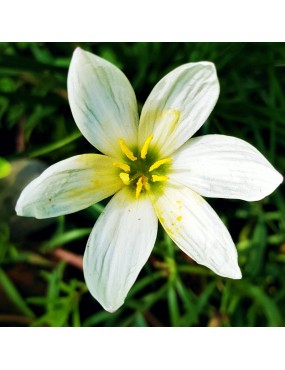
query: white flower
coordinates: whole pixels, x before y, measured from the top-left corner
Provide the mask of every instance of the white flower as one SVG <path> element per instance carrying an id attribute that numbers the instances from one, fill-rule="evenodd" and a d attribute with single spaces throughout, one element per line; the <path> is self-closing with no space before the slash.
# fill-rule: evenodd
<path id="1" fill-rule="evenodd" d="M 206 266 L 221 276 L 237 279 L 242 277 L 237 261 L 237 252 L 230 235 L 223 223 L 211 207 L 201 196 L 243 199 L 249 201 L 259 200 L 271 193 L 282 181 L 282 177 L 254 147 L 242 140 L 224 135 L 208 135 L 188 140 L 204 124 L 219 97 L 219 85 L 214 64 L 209 62 L 189 63 L 177 68 L 168 74 L 154 87 L 143 108 L 139 119 L 135 94 L 128 80 L 120 70 L 106 60 L 78 48 L 74 53 L 68 75 L 68 97 L 75 121 L 86 139 L 105 155 L 83 154 L 62 161 L 51 166 L 24 189 L 16 205 L 17 215 L 44 218 L 67 214 L 83 209 L 105 198 L 115 194 L 97 221 L 90 235 L 84 257 L 84 275 L 89 290 L 105 309 L 112 312 L 119 308 L 148 258 L 154 245 L 157 233 L 158 219 L 172 240 L 187 254 L 197 262 Z"/>

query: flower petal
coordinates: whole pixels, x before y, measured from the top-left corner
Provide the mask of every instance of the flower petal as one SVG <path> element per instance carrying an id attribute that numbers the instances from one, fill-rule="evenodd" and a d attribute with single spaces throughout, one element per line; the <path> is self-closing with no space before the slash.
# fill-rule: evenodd
<path id="1" fill-rule="evenodd" d="M 135 281 L 140 271 L 147 260 L 154 245 L 157 233 L 157 219 L 152 205 L 148 198 L 140 196 L 136 201 L 124 188 L 113 197 L 97 221 L 88 240 L 87 247 L 85 251 L 83 263 L 85 280 L 89 290 L 94 297 L 107 311 L 114 312 L 122 305 L 129 290 Z"/>
<path id="2" fill-rule="evenodd" d="M 237 252 L 230 235 L 225 226 L 215 212 L 205 200 L 196 193 L 189 189 L 180 185 L 169 184 L 164 190 L 164 194 L 154 200 L 154 206 L 159 219 L 167 233 L 176 244 L 180 248 L 188 255 L 197 262 L 208 267 L 219 275 L 235 279 L 241 278 L 240 270 L 237 261 Z"/>
<path id="3" fill-rule="evenodd" d="M 19 198 L 16 207 L 17 214 L 21 216 L 30 216 L 42 219 L 75 212 L 85 208 L 107 197 L 112 195 L 119 190 L 122 184 L 117 174 L 117 169 L 111 164 L 115 161 L 107 156 L 95 154 L 85 154 L 83 155 L 75 156 L 59 162 L 51 166 L 25 188 Z"/>
<path id="4" fill-rule="evenodd" d="M 121 152 L 117 138 L 122 138 L 128 146 L 133 146 L 137 144 L 138 115 L 136 98 L 133 89 L 125 75 L 116 67 L 107 61 L 93 54 L 77 48 L 74 53 L 71 62 L 68 75 L 68 96 L 70 105 L 74 119 L 79 128 L 88 141 L 103 153 L 112 156 L 120 156 Z"/>
<path id="5" fill-rule="evenodd" d="M 283 180 L 282 176 L 278 173 L 260 152 L 248 143 L 240 139 L 233 137 L 221 135 L 208 135 L 200 137 L 193 138 L 176 152 L 173 156 L 173 172 L 170 176 L 172 179 L 194 190 L 203 196 L 225 198 L 233 198 L 251 201 L 259 200 L 272 193 Z"/>
<path id="6" fill-rule="evenodd" d="M 208 117 L 216 103 L 219 93 L 219 85 L 214 64 L 209 62 L 201 62 L 197 63 L 189 63 L 177 68 L 168 74 L 155 86 L 143 107 L 139 127 L 139 142 L 141 146 L 151 134 L 155 134 L 151 146 L 159 151 L 162 156 L 167 156 L 172 153 L 189 139 L 202 125 Z"/>

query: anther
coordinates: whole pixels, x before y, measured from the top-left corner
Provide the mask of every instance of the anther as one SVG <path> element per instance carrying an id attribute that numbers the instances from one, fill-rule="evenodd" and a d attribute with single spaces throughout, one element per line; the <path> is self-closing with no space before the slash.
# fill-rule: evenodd
<path id="1" fill-rule="evenodd" d="M 128 158 L 132 161 L 136 161 L 137 159 L 132 152 L 127 146 L 125 142 L 122 138 L 120 138 L 118 139 L 120 146 L 120 147 L 122 151 L 127 157 Z"/>
<path id="2" fill-rule="evenodd" d="M 149 172 L 151 172 L 156 169 L 160 167 L 162 165 L 170 162 L 173 160 L 170 158 L 164 158 L 166 159 L 162 159 L 158 161 L 157 161 L 149 168 Z"/>
<path id="3" fill-rule="evenodd" d="M 126 172 L 130 172 L 131 169 L 129 165 L 128 165 L 124 163 L 116 162 L 112 164 L 114 165 L 113 166 L 117 167 L 121 169 Z"/>
<path id="4" fill-rule="evenodd" d="M 126 185 L 130 185 L 130 178 L 129 174 L 122 172 L 119 174 L 119 176 L 124 184 Z"/>
<path id="5" fill-rule="evenodd" d="M 136 185 L 136 199 L 138 198 L 142 190 L 143 186 L 143 180 L 142 175 L 137 182 Z"/>
<path id="6" fill-rule="evenodd" d="M 141 158 L 144 159 L 146 158 L 147 152 L 148 151 L 149 145 L 152 140 L 154 136 L 152 133 L 146 140 L 141 150 Z"/>
<path id="7" fill-rule="evenodd" d="M 150 189 L 150 185 L 149 185 L 147 177 L 144 177 L 143 184 L 146 191 L 149 191 Z"/>
<path id="8" fill-rule="evenodd" d="M 155 182 L 165 181 L 168 180 L 168 177 L 166 176 L 152 175 L 152 181 Z"/>

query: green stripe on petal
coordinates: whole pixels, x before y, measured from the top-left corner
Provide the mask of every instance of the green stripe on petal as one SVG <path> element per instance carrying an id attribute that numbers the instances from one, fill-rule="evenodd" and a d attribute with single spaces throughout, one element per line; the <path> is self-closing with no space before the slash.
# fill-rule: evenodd
<path id="1" fill-rule="evenodd" d="M 72 213 L 83 209 L 112 195 L 120 189 L 122 184 L 113 165 L 114 159 L 103 155 L 93 154 L 85 154 L 72 157 L 52 165 L 37 178 L 30 183 L 22 192 L 16 205 L 16 213 L 21 216 L 35 217 L 41 219 Z"/>

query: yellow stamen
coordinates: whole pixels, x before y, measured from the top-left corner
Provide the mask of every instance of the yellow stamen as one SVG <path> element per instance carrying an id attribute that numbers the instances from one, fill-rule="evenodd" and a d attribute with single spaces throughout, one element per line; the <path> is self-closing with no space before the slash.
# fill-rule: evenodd
<path id="1" fill-rule="evenodd" d="M 119 168 L 125 171 L 126 172 L 130 172 L 130 170 L 131 170 L 129 165 L 128 165 L 124 163 L 117 162 L 113 163 L 114 166 Z"/>
<path id="2" fill-rule="evenodd" d="M 119 137 L 119 141 L 120 147 L 122 151 L 130 160 L 135 161 L 137 160 L 137 157 L 135 157 L 131 150 L 128 148 L 124 140 L 120 138 Z"/>
<path id="3" fill-rule="evenodd" d="M 148 180 L 145 176 L 143 182 L 143 184 L 145 189 L 148 191 L 150 190 L 150 186 L 148 182 Z"/>
<path id="4" fill-rule="evenodd" d="M 150 167 L 149 172 L 151 172 L 159 167 L 164 164 L 167 163 L 171 162 L 173 160 L 170 158 L 164 158 L 166 159 L 162 159 L 158 161 L 157 161 Z"/>
<path id="5" fill-rule="evenodd" d="M 127 185 L 131 184 L 130 183 L 130 178 L 129 174 L 123 172 L 119 174 L 119 176 L 124 184 Z"/>
<path id="6" fill-rule="evenodd" d="M 138 198 L 142 190 L 143 186 L 143 179 L 144 178 L 140 177 L 136 184 L 137 185 L 136 190 L 136 199 Z"/>
<path id="7" fill-rule="evenodd" d="M 164 181 L 168 180 L 168 177 L 166 176 L 152 175 L 152 180 L 153 182 Z"/>
<path id="8" fill-rule="evenodd" d="M 141 150 L 141 158 L 144 159 L 146 158 L 147 150 L 148 152 L 149 145 L 152 140 L 154 136 L 152 133 L 146 140 Z"/>

